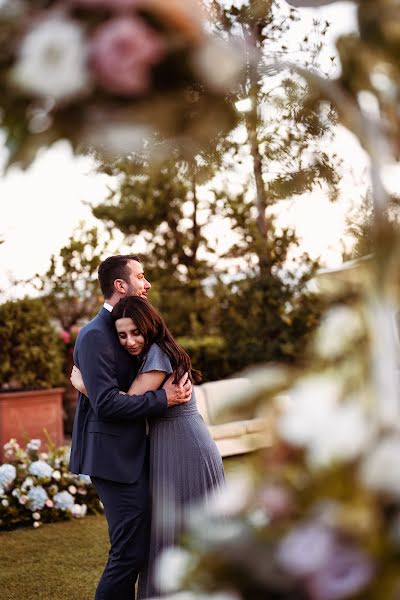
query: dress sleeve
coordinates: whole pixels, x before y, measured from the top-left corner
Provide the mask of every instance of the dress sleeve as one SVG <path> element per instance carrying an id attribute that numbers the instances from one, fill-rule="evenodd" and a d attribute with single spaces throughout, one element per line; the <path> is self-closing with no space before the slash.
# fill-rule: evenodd
<path id="1" fill-rule="evenodd" d="M 142 373 L 147 373 L 150 371 L 162 371 L 168 375 L 170 375 L 174 371 L 168 356 L 157 344 L 152 344 L 149 349 L 139 370 L 139 374 Z"/>
<path id="2" fill-rule="evenodd" d="M 165 352 L 156 344 L 152 344 L 139 370 L 139 374 L 148 372 L 153 371 L 159 371 L 164 372 L 169 375 L 174 372 L 169 358 Z"/>

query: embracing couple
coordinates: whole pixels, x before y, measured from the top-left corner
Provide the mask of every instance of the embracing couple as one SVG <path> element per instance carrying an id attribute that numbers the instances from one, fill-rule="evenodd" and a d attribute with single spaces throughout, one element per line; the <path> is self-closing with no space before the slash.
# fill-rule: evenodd
<path id="1" fill-rule="evenodd" d="M 197 409 L 192 384 L 201 380 L 201 373 L 193 369 L 188 354 L 178 346 L 160 315 L 146 299 L 150 284 L 146 279 L 138 257 L 131 255 L 121 255 L 108 258 L 100 264 L 98 276 L 105 303 L 96 317 L 80 330 L 74 350 L 74 368 L 70 380 L 80 392 L 73 429 L 70 468 L 73 473 L 89 475 L 104 507 L 111 545 L 108 560 L 96 591 L 95 600 L 133 600 L 135 584 L 139 574 L 138 598 L 143 599 L 159 595 L 153 575 L 155 560 L 162 550 L 176 543 L 182 530 L 184 507 L 213 493 L 223 484 L 224 476 L 221 457 Z"/>

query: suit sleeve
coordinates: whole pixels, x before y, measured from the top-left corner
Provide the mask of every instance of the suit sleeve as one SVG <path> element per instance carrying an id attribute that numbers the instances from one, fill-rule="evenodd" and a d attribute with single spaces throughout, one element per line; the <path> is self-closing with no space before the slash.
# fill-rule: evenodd
<path id="1" fill-rule="evenodd" d="M 150 391 L 140 395 L 120 394 L 117 381 L 114 351 L 106 336 L 101 331 L 95 330 L 90 330 L 81 339 L 79 348 L 78 365 L 81 371 L 91 406 L 97 417 L 109 420 L 138 419 L 136 418 L 159 416 L 167 410 L 167 398 L 164 390 Z"/>

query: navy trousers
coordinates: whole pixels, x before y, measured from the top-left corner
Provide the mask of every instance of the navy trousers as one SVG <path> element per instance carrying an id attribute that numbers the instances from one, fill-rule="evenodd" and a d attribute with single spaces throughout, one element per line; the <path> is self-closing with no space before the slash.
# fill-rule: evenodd
<path id="1" fill-rule="evenodd" d="M 135 596 L 135 583 L 147 557 L 150 531 L 150 506 L 148 486 L 148 470 L 146 464 L 139 479 L 133 484 L 115 482 L 95 477 L 91 478 L 95 488 L 104 506 L 105 515 L 107 520 L 111 547 L 109 553 L 109 557 L 95 594 L 95 600 L 133 600 Z"/>

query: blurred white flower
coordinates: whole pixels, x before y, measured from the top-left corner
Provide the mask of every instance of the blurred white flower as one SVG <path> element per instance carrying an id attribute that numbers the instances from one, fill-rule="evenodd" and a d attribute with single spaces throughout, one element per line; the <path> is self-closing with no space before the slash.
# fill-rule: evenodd
<path id="1" fill-rule="evenodd" d="M 37 521 L 34 521 L 33 523 L 33 527 L 35 528 L 39 528 L 41 526 L 41 522 Z"/>
<path id="2" fill-rule="evenodd" d="M 23 494 L 19 496 L 19 502 L 21 505 L 25 505 L 26 504 L 28 500 L 28 496 Z"/>
<path id="3" fill-rule="evenodd" d="M 4 507 L 8 507 L 9 505 L 9 501 L 7 499 L 3 499 L 1 502 L 1 503 Z"/>
<path id="4" fill-rule="evenodd" d="M 38 460 L 31 463 L 28 470 L 30 474 L 36 476 L 40 478 L 50 478 L 53 470 L 49 464 L 42 460 Z"/>
<path id="5" fill-rule="evenodd" d="M 214 517 L 225 516 L 234 516 L 240 513 L 246 506 L 252 495 L 254 486 L 247 470 L 240 469 L 230 476 L 225 485 L 217 490 L 211 497 L 207 499 L 207 505 L 206 507 L 207 513 Z"/>
<path id="6" fill-rule="evenodd" d="M 365 458 L 360 469 L 360 478 L 364 485 L 374 490 L 391 494 L 400 498 L 400 436 L 396 435 L 389 435 L 380 441 Z"/>
<path id="7" fill-rule="evenodd" d="M 326 429 L 318 434 L 311 442 L 308 453 L 310 463 L 314 465 L 326 465 L 335 460 L 340 460 L 349 461 L 360 455 L 366 448 L 370 441 L 372 432 L 371 425 L 368 421 L 363 409 L 360 403 L 348 401 L 337 406 L 335 411 L 330 416 L 330 423 L 326 421 Z"/>
<path id="8" fill-rule="evenodd" d="M 179 547 L 172 547 L 165 549 L 157 560 L 155 567 L 155 572 L 154 577 L 157 584 L 161 591 L 168 593 L 178 591 L 182 584 L 189 568 L 193 561 L 192 555 L 187 551 Z"/>
<path id="9" fill-rule="evenodd" d="M 60 18 L 52 18 L 42 22 L 31 30 L 23 40 L 19 52 L 18 60 L 13 73 L 13 80 L 23 91 L 40 96 L 51 96 L 57 101 L 79 95 L 88 89 L 89 81 L 89 76 L 86 63 L 87 53 L 82 30 L 76 23 Z"/>
<path id="10" fill-rule="evenodd" d="M 52 472 L 52 478 L 56 480 L 57 481 L 59 481 L 61 479 L 61 475 L 60 471 L 56 470 Z"/>
<path id="11" fill-rule="evenodd" d="M 278 427 L 281 435 L 288 443 L 297 446 L 302 446 L 308 443 L 316 434 L 322 425 L 325 428 L 326 421 L 330 416 L 334 409 L 337 400 L 340 394 L 340 387 L 338 381 L 322 376 L 317 376 L 304 378 L 295 385 L 290 392 L 290 400 L 284 404 Z"/>
<path id="12" fill-rule="evenodd" d="M 40 520 L 41 516 L 39 512 L 33 512 L 32 514 L 32 518 L 35 520 Z"/>
<path id="13" fill-rule="evenodd" d="M 199 47 L 196 51 L 193 57 L 193 65 L 198 75 L 212 91 L 220 93 L 229 91 L 239 83 L 240 75 L 244 66 L 244 51 L 232 43 L 221 40 L 210 38 L 207 42 Z"/>
<path id="14" fill-rule="evenodd" d="M 362 320 L 360 314 L 349 308 L 342 306 L 333 309 L 326 314 L 317 332 L 315 340 L 315 347 L 318 354 L 322 357 L 328 359 L 333 359 L 339 357 L 343 352 L 347 348 L 359 338 L 363 333 L 364 329 Z"/>
<path id="15" fill-rule="evenodd" d="M 362 453 L 369 443 L 371 435 L 371 426 L 367 419 L 362 406 L 356 399 L 345 402 L 340 402 L 340 384 L 330 377 L 316 376 L 304 379 L 294 387 L 290 395 L 290 401 L 284 409 L 279 422 L 279 430 L 282 438 L 290 444 L 306 448 L 308 463 L 313 466 L 324 466 L 335 460 L 352 460 Z"/>
<path id="16" fill-rule="evenodd" d="M 77 489 L 74 485 L 70 485 L 68 488 L 68 491 L 73 495 L 75 495 L 77 493 Z"/>

